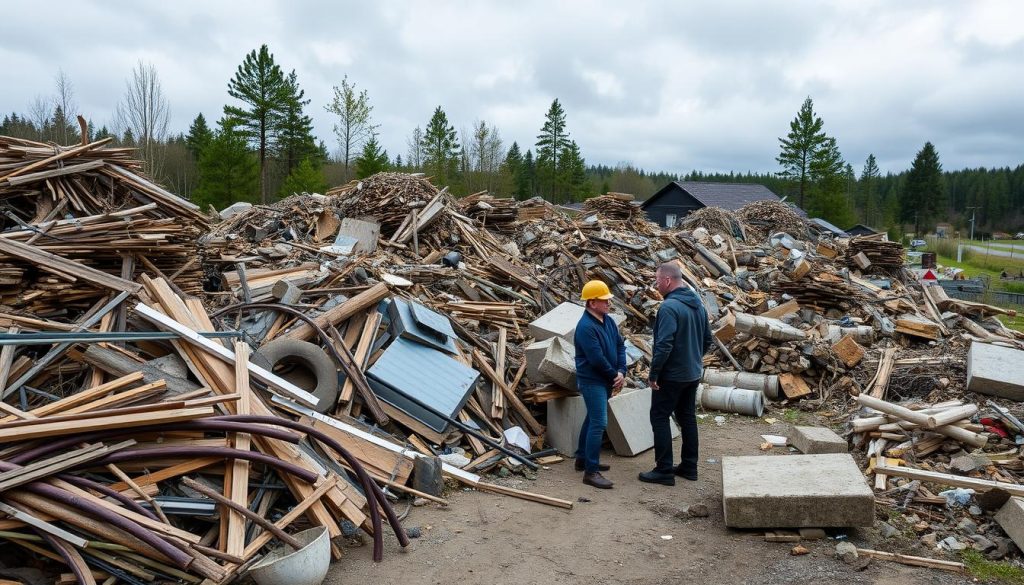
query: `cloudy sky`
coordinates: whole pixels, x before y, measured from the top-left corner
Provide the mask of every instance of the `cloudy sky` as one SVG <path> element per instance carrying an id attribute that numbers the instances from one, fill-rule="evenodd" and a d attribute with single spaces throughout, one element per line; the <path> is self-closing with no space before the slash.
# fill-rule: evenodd
<path id="1" fill-rule="evenodd" d="M 424 126 L 436 105 L 441 105 L 457 128 L 468 128 L 478 119 L 497 126 L 506 141 L 532 146 L 551 100 L 558 97 L 567 112 L 568 128 L 589 163 L 630 163 L 650 170 L 777 171 L 778 142 L 806 96 L 811 96 L 829 134 L 835 136 L 845 157 L 859 173 L 868 154 L 875 153 L 883 172 L 904 170 L 926 140 L 935 143 L 945 169 L 1024 163 L 1024 3 L 1016 1 L 728 0 L 673 2 L 576 2 L 398 1 L 366 2 L 250 0 L 246 3 L 184 0 L 158 2 L 81 0 L 10 3 L 0 21 L 0 112 L 26 112 L 36 96 L 51 97 L 58 70 L 71 80 L 80 112 L 100 124 L 109 123 L 133 67 L 140 61 L 155 64 L 172 110 L 172 130 L 184 132 L 198 112 L 215 121 L 229 101 L 225 86 L 247 53 L 265 42 L 286 71 L 294 69 L 307 96 L 318 136 L 333 150 L 332 116 L 323 110 L 344 75 L 369 94 L 383 143 L 391 155 L 406 152 L 406 139 L 416 125 Z"/>

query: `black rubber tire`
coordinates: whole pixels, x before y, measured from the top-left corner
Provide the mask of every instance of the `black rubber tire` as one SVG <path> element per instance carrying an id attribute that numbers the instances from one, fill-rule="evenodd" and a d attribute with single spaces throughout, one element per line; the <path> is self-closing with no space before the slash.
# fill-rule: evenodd
<path id="1" fill-rule="evenodd" d="M 316 386 L 310 392 L 320 400 L 315 410 L 321 413 L 327 413 L 335 407 L 340 391 L 339 375 L 333 360 L 317 345 L 304 341 L 285 339 L 278 339 L 270 342 L 260 348 L 254 356 L 256 362 L 263 361 L 268 365 L 262 366 L 271 371 L 275 365 L 283 361 L 299 363 L 312 373 L 316 380 Z"/>

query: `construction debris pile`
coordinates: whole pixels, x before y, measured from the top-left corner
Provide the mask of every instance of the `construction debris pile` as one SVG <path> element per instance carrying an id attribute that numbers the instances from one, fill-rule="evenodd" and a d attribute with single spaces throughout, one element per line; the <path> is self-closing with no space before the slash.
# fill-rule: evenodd
<path id="1" fill-rule="evenodd" d="M 254 570 L 271 541 L 307 548 L 325 531 L 334 553 L 361 529 L 374 538 L 375 558 L 380 558 L 385 519 L 403 545 L 407 540 L 384 491 L 443 503 L 443 480 L 554 506 L 572 507 L 572 502 L 487 481 L 481 473 L 524 474 L 572 453 L 581 420 L 575 389 L 573 331 L 583 309 L 576 299 L 584 282 L 600 278 L 612 287 L 614 316 L 625 334 L 630 371 L 626 390 L 609 403 L 610 437 L 617 453 L 633 456 L 651 446 L 623 423 L 649 407 L 650 325 L 661 298 L 650 286 L 659 263 L 676 262 L 713 317 L 717 348 L 707 356 L 702 406 L 760 416 L 771 401 L 847 414 L 860 406 L 875 410 L 852 420 L 854 438 L 879 482 L 880 501 L 934 504 L 939 497 L 921 487 L 928 479 L 897 480 L 896 458 L 932 456 L 932 469 L 947 471 L 958 456 L 992 461 L 969 472 L 1016 487 L 1022 467 L 1012 413 L 996 404 L 998 424 L 987 424 L 968 389 L 1024 400 L 1020 379 L 991 367 L 990 349 L 1022 352 L 1024 340 L 992 317 L 1003 309 L 944 297 L 941 287 L 923 286 L 902 267 L 902 247 L 874 237 L 819 241 L 803 218 L 783 203 L 755 202 L 737 213 L 708 208 L 689 215 L 681 230 L 664 230 L 645 219 L 629 196 L 614 193 L 591 199 L 574 218 L 539 199 L 521 202 L 480 193 L 458 200 L 419 175 L 383 173 L 316 195 L 297 195 L 270 205 L 234 205 L 213 219 L 142 177 L 128 150 L 108 148 L 102 141 L 66 149 L 0 137 L 0 195 L 8 222 L 0 235 L 1 337 L 0 375 L 6 426 L 0 429 L 3 539 L 71 568 L 66 582 L 182 580 L 225 583 Z"/>

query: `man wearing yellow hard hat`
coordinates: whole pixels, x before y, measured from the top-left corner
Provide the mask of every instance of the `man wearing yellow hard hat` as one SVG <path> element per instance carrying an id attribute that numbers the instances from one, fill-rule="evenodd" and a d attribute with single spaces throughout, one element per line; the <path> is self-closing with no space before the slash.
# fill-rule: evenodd
<path id="1" fill-rule="evenodd" d="M 577 386 L 586 406 L 587 414 L 581 428 L 576 455 L 576 469 L 584 472 L 583 483 L 602 489 L 613 488 L 613 483 L 599 473 L 608 470 L 610 466 L 600 463 L 600 454 L 603 437 L 607 424 L 607 402 L 614 392 L 620 390 L 625 382 L 626 362 L 624 341 L 614 321 L 609 317 L 612 294 L 605 282 L 594 280 L 585 283 L 580 298 L 586 302 L 586 309 L 577 324 L 574 337 Z"/>

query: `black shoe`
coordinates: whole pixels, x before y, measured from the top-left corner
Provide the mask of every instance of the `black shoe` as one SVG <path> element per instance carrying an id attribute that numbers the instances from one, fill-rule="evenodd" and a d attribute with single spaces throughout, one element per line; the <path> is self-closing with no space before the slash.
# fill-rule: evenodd
<path id="1" fill-rule="evenodd" d="M 585 471 L 585 463 L 583 459 L 578 459 L 578 457 L 575 461 L 575 471 Z M 610 470 L 610 465 L 606 464 L 598 464 L 598 471 L 606 471 Z"/>
<path id="2" fill-rule="evenodd" d="M 698 477 L 696 471 L 692 471 L 694 472 L 684 470 L 681 465 L 677 466 L 673 469 L 674 475 L 681 477 L 690 481 L 697 481 Z"/>
<path id="3" fill-rule="evenodd" d="M 653 483 L 670 486 L 675 486 L 675 478 L 673 474 L 660 472 L 656 470 L 653 470 L 648 472 L 643 472 L 638 475 L 640 481 L 648 483 Z"/>
<path id="4" fill-rule="evenodd" d="M 583 483 L 600 489 L 613 489 L 613 482 L 605 478 L 598 472 L 586 473 L 583 478 Z"/>

